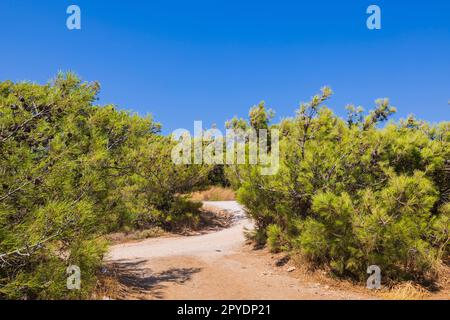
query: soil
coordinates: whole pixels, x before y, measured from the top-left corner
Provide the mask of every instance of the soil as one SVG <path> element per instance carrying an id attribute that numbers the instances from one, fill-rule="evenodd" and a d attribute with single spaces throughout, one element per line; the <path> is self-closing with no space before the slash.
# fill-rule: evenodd
<path id="1" fill-rule="evenodd" d="M 222 201 L 220 202 L 204 202 L 205 207 L 227 212 L 232 218 L 231 226 L 189 236 L 178 235 L 144 240 L 139 242 L 117 244 L 112 247 L 107 257 L 108 269 L 119 282 L 121 288 L 113 298 L 126 299 L 172 299 L 176 300 L 205 299 L 255 300 L 274 299 L 307 300 L 341 300 L 380 299 L 380 295 L 361 286 L 357 286 L 344 282 L 322 280 L 326 278 L 305 273 L 286 257 L 281 254 L 272 254 L 265 249 L 258 250 L 246 241 L 244 232 L 253 228 L 251 221 L 247 219 L 243 208 L 234 201 Z"/>

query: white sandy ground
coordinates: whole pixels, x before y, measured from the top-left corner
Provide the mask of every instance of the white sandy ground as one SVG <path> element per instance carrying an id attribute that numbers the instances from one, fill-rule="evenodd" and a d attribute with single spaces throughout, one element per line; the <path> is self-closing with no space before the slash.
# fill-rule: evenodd
<path id="1" fill-rule="evenodd" d="M 232 227 L 217 232 L 195 236 L 167 238 L 158 238 L 150 239 L 137 243 L 120 244 L 113 247 L 108 256 L 107 260 L 138 259 L 142 258 L 146 259 L 162 257 L 179 256 L 196 256 L 204 258 L 212 258 L 230 253 L 241 246 L 245 240 L 243 230 L 245 228 L 252 228 L 252 223 L 247 219 L 240 205 L 233 201 L 227 202 L 205 202 L 203 203 L 223 210 L 227 210 L 233 213 L 236 222 Z"/>
<path id="2" fill-rule="evenodd" d="M 234 201 L 205 202 L 206 205 L 229 211 L 234 215 L 235 223 L 232 227 L 211 233 L 192 236 L 180 236 L 156 238 L 134 243 L 119 244 L 112 247 L 106 259 L 107 262 L 113 264 L 124 272 L 123 282 L 131 287 L 130 294 L 124 298 L 131 299 L 255 299 L 360 299 L 374 298 L 365 294 L 335 289 L 296 278 L 283 267 L 276 267 L 265 251 L 257 251 L 245 245 L 244 229 L 252 229 L 252 223 L 246 216 L 242 207 Z"/>

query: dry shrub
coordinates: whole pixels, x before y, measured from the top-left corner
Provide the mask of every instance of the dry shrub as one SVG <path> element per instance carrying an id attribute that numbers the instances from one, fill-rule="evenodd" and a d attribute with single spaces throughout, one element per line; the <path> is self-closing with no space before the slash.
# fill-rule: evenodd
<path id="1" fill-rule="evenodd" d="M 217 186 L 213 186 L 207 190 L 193 193 L 191 199 L 195 201 L 234 201 L 235 199 L 235 195 L 234 191 L 228 188 L 219 187 Z"/>
<path id="2" fill-rule="evenodd" d="M 108 272 L 108 274 L 102 274 L 98 276 L 97 286 L 96 287 L 91 298 L 94 300 L 113 300 L 120 299 L 123 295 L 123 289 L 117 276 L 113 275 Z"/>
<path id="3" fill-rule="evenodd" d="M 381 294 L 383 298 L 391 300 L 421 300 L 425 299 L 430 296 L 430 293 L 424 288 L 417 284 L 413 282 L 409 281 L 409 282 L 402 283 L 395 286 L 387 292 Z"/>
<path id="4" fill-rule="evenodd" d="M 436 284 L 439 293 L 437 297 L 438 299 L 441 296 L 447 299 L 450 297 L 450 265 L 449 261 L 450 257 L 447 257 L 445 262 L 439 265 L 437 269 L 438 275 L 438 280 Z"/>

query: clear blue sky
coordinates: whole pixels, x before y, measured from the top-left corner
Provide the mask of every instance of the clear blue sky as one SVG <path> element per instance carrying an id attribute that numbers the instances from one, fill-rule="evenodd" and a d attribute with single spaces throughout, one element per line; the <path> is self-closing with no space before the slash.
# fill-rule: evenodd
<path id="1" fill-rule="evenodd" d="M 43 83 L 49 80 L 60 70 L 73 70 L 85 80 L 99 80 L 103 86 L 99 102 L 117 104 L 120 108 L 131 109 L 142 114 L 151 113 L 163 124 L 166 133 L 178 128 L 192 128 L 194 120 L 203 120 L 206 126 L 216 123 L 220 126 L 233 115 L 246 116 L 249 107 L 263 100 L 277 112 L 277 119 L 293 115 L 299 102 L 307 100 L 324 85 L 330 85 L 336 93 L 328 105 L 340 115 L 344 115 L 347 102 L 371 108 L 376 98 L 389 97 L 399 111 L 397 117 L 404 117 L 410 113 L 431 121 L 450 120 L 450 0 L 413 0 L 280 1 L 209 0 L 205 1 L 162 1 L 50 0 L 46 1 L 0 0 L 1 47 L 0 54 L 0 80 L 30 80 Z M 66 27 L 66 7 L 71 4 L 78 4 L 82 11 L 82 31 L 69 31 Z M 382 8 L 382 31 L 371 31 L 366 28 L 366 8 L 372 3 Z"/>

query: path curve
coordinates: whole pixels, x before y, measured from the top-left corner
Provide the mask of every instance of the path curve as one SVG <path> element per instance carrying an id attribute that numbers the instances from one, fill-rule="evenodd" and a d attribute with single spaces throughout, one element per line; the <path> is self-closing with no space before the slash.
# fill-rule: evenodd
<path id="1" fill-rule="evenodd" d="M 253 299 L 357 299 L 370 298 L 362 294 L 339 290 L 333 290 L 317 283 L 311 283 L 294 277 L 284 268 L 276 267 L 266 251 L 257 251 L 245 245 L 244 229 L 252 229 L 252 222 L 246 218 L 243 208 L 234 201 L 204 202 L 207 206 L 229 211 L 233 214 L 235 222 L 232 227 L 215 232 L 201 235 L 154 238 L 135 243 L 118 244 L 111 248 L 106 260 L 120 272 L 120 281 L 130 289 L 124 298 L 131 299 Z"/>
<path id="2" fill-rule="evenodd" d="M 247 219 L 241 206 L 234 201 L 225 201 L 221 202 L 205 202 L 203 204 L 228 211 L 233 214 L 234 223 L 232 227 L 211 233 L 193 236 L 183 237 L 157 238 L 149 239 L 136 243 L 132 243 L 120 244 L 113 247 L 108 256 L 108 260 L 114 260 L 145 259 L 178 256 L 196 256 L 205 258 L 232 253 L 236 248 L 240 248 L 245 240 L 243 232 L 244 228 L 252 228 L 252 223 Z"/>

